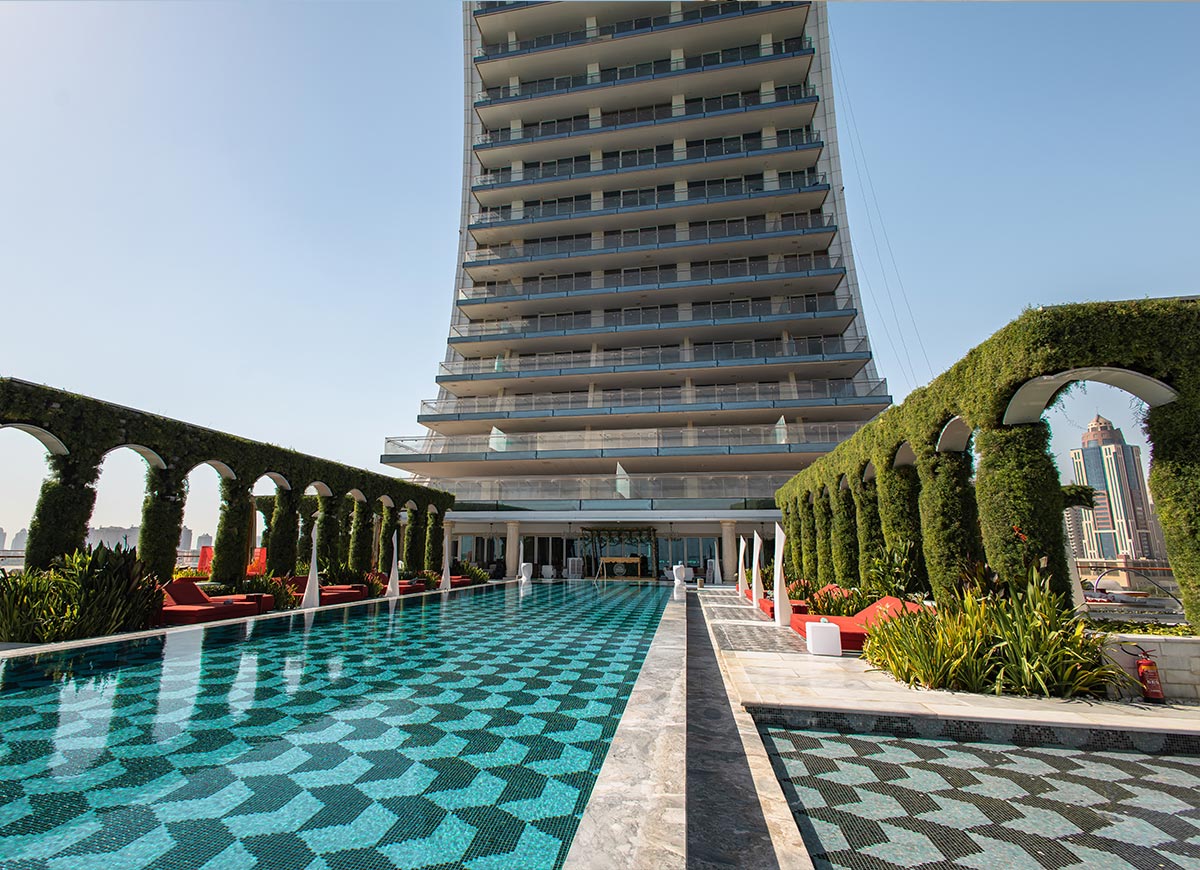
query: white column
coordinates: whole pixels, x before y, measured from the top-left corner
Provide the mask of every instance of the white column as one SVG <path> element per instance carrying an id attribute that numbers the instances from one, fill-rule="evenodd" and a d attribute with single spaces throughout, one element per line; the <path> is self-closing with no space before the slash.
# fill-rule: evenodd
<path id="1" fill-rule="evenodd" d="M 516 577 L 518 572 L 519 529 L 521 524 L 517 521 L 507 521 L 506 525 L 505 572 L 507 577 Z"/>

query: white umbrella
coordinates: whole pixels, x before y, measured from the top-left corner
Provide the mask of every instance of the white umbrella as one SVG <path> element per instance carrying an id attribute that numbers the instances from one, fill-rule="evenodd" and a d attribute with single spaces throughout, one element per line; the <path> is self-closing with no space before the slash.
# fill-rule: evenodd
<path id="1" fill-rule="evenodd" d="M 791 620 L 791 607 L 786 588 L 783 569 L 786 535 L 781 525 L 776 522 L 775 529 L 774 586 L 775 615 L 777 627 L 790 628 Z"/>
<path id="2" fill-rule="evenodd" d="M 737 574 L 737 590 L 739 594 L 744 594 L 746 589 L 745 566 L 745 553 L 747 544 L 745 536 L 740 536 L 739 541 L 738 563 Z"/>
<path id="3" fill-rule="evenodd" d="M 307 582 L 300 606 L 303 610 L 320 606 L 320 594 L 316 527 L 314 525 L 313 544 L 310 562 L 310 569 Z"/>
<path id="4" fill-rule="evenodd" d="M 443 592 L 451 589 L 450 574 L 450 561 L 449 557 L 450 539 L 450 533 L 448 529 L 444 531 L 443 540 L 443 551 L 442 555 L 443 565 L 440 588 Z"/>
<path id="5" fill-rule="evenodd" d="M 397 543 L 398 535 L 395 530 L 392 537 L 393 558 L 388 581 L 385 593 L 385 598 L 395 598 L 399 596 L 398 583 L 399 585 L 399 567 Z"/>
<path id="6" fill-rule="evenodd" d="M 753 538 L 752 575 L 752 601 L 757 606 L 759 600 L 763 598 L 763 591 L 761 573 L 761 554 L 763 541 L 756 529 Z"/>

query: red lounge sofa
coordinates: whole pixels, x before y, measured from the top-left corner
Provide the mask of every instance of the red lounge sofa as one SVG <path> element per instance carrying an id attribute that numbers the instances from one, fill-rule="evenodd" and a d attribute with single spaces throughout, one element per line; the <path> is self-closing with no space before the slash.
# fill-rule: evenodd
<path id="1" fill-rule="evenodd" d="M 319 601 L 321 606 L 353 602 L 363 600 L 367 597 L 368 591 L 366 586 L 362 584 L 346 584 L 344 585 L 324 585 L 319 587 Z M 307 587 L 308 577 L 287 577 L 284 581 L 296 596 L 302 598 Z"/>
<path id="2" fill-rule="evenodd" d="M 888 595 L 852 616 L 847 617 L 827 616 L 816 614 L 792 614 L 791 627 L 807 639 L 807 625 L 825 620 L 839 626 L 841 633 L 841 641 L 842 649 L 848 651 L 861 651 L 869 627 L 879 620 L 886 619 L 902 611 L 916 612 L 926 608 L 922 605 L 905 601 Z"/>
<path id="3" fill-rule="evenodd" d="M 773 599 L 763 598 L 759 600 L 759 607 L 771 619 L 775 619 L 775 607 Z M 793 614 L 807 614 L 807 604 L 805 600 L 797 599 L 790 599 L 789 601 Z"/>
<path id="4" fill-rule="evenodd" d="M 258 596 L 221 596 L 212 600 L 194 583 L 188 580 L 174 580 L 164 589 L 164 603 L 162 609 L 162 623 L 169 625 L 190 625 L 219 620 L 251 616 L 264 612 L 262 598 L 269 599 L 271 604 L 266 609 L 273 607 L 273 597 L 268 595 Z"/>

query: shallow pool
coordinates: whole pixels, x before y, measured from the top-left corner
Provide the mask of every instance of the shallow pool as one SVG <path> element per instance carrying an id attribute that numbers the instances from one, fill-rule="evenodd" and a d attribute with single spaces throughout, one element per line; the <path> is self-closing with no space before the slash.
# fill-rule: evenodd
<path id="1" fill-rule="evenodd" d="M 1050 746 L 1019 746 L 1011 743 L 973 742 L 759 725 L 761 733 L 816 867 L 879 870 L 899 868 L 964 868 L 1020 870 L 1039 868 L 1200 868 L 1200 758 Z"/>
<path id="2" fill-rule="evenodd" d="M 511 585 L 263 620 L 3 662 L 0 678 L 0 865 L 7 870 L 137 870 L 141 868 L 388 868 L 395 867 L 548 868 L 561 866 L 664 608 L 668 587 L 576 584 L 536 585 L 523 596 Z"/>

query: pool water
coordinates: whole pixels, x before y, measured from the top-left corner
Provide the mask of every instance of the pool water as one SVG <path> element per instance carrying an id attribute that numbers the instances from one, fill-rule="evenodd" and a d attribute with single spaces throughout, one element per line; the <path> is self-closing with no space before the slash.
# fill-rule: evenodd
<path id="1" fill-rule="evenodd" d="M 1200 868 L 1200 757 L 974 742 L 760 726 L 761 733 L 816 867 L 873 870 L 923 867 L 1022 870 L 1038 868 Z"/>
<path id="2" fill-rule="evenodd" d="M 194 630 L 55 654 L 6 660 L 0 673 L 0 866 L 6 870 L 92 870 L 284 868 L 549 868 L 561 866 L 670 593 L 666 587 L 574 583 L 534 586 L 524 594 L 510 585 Z"/>

